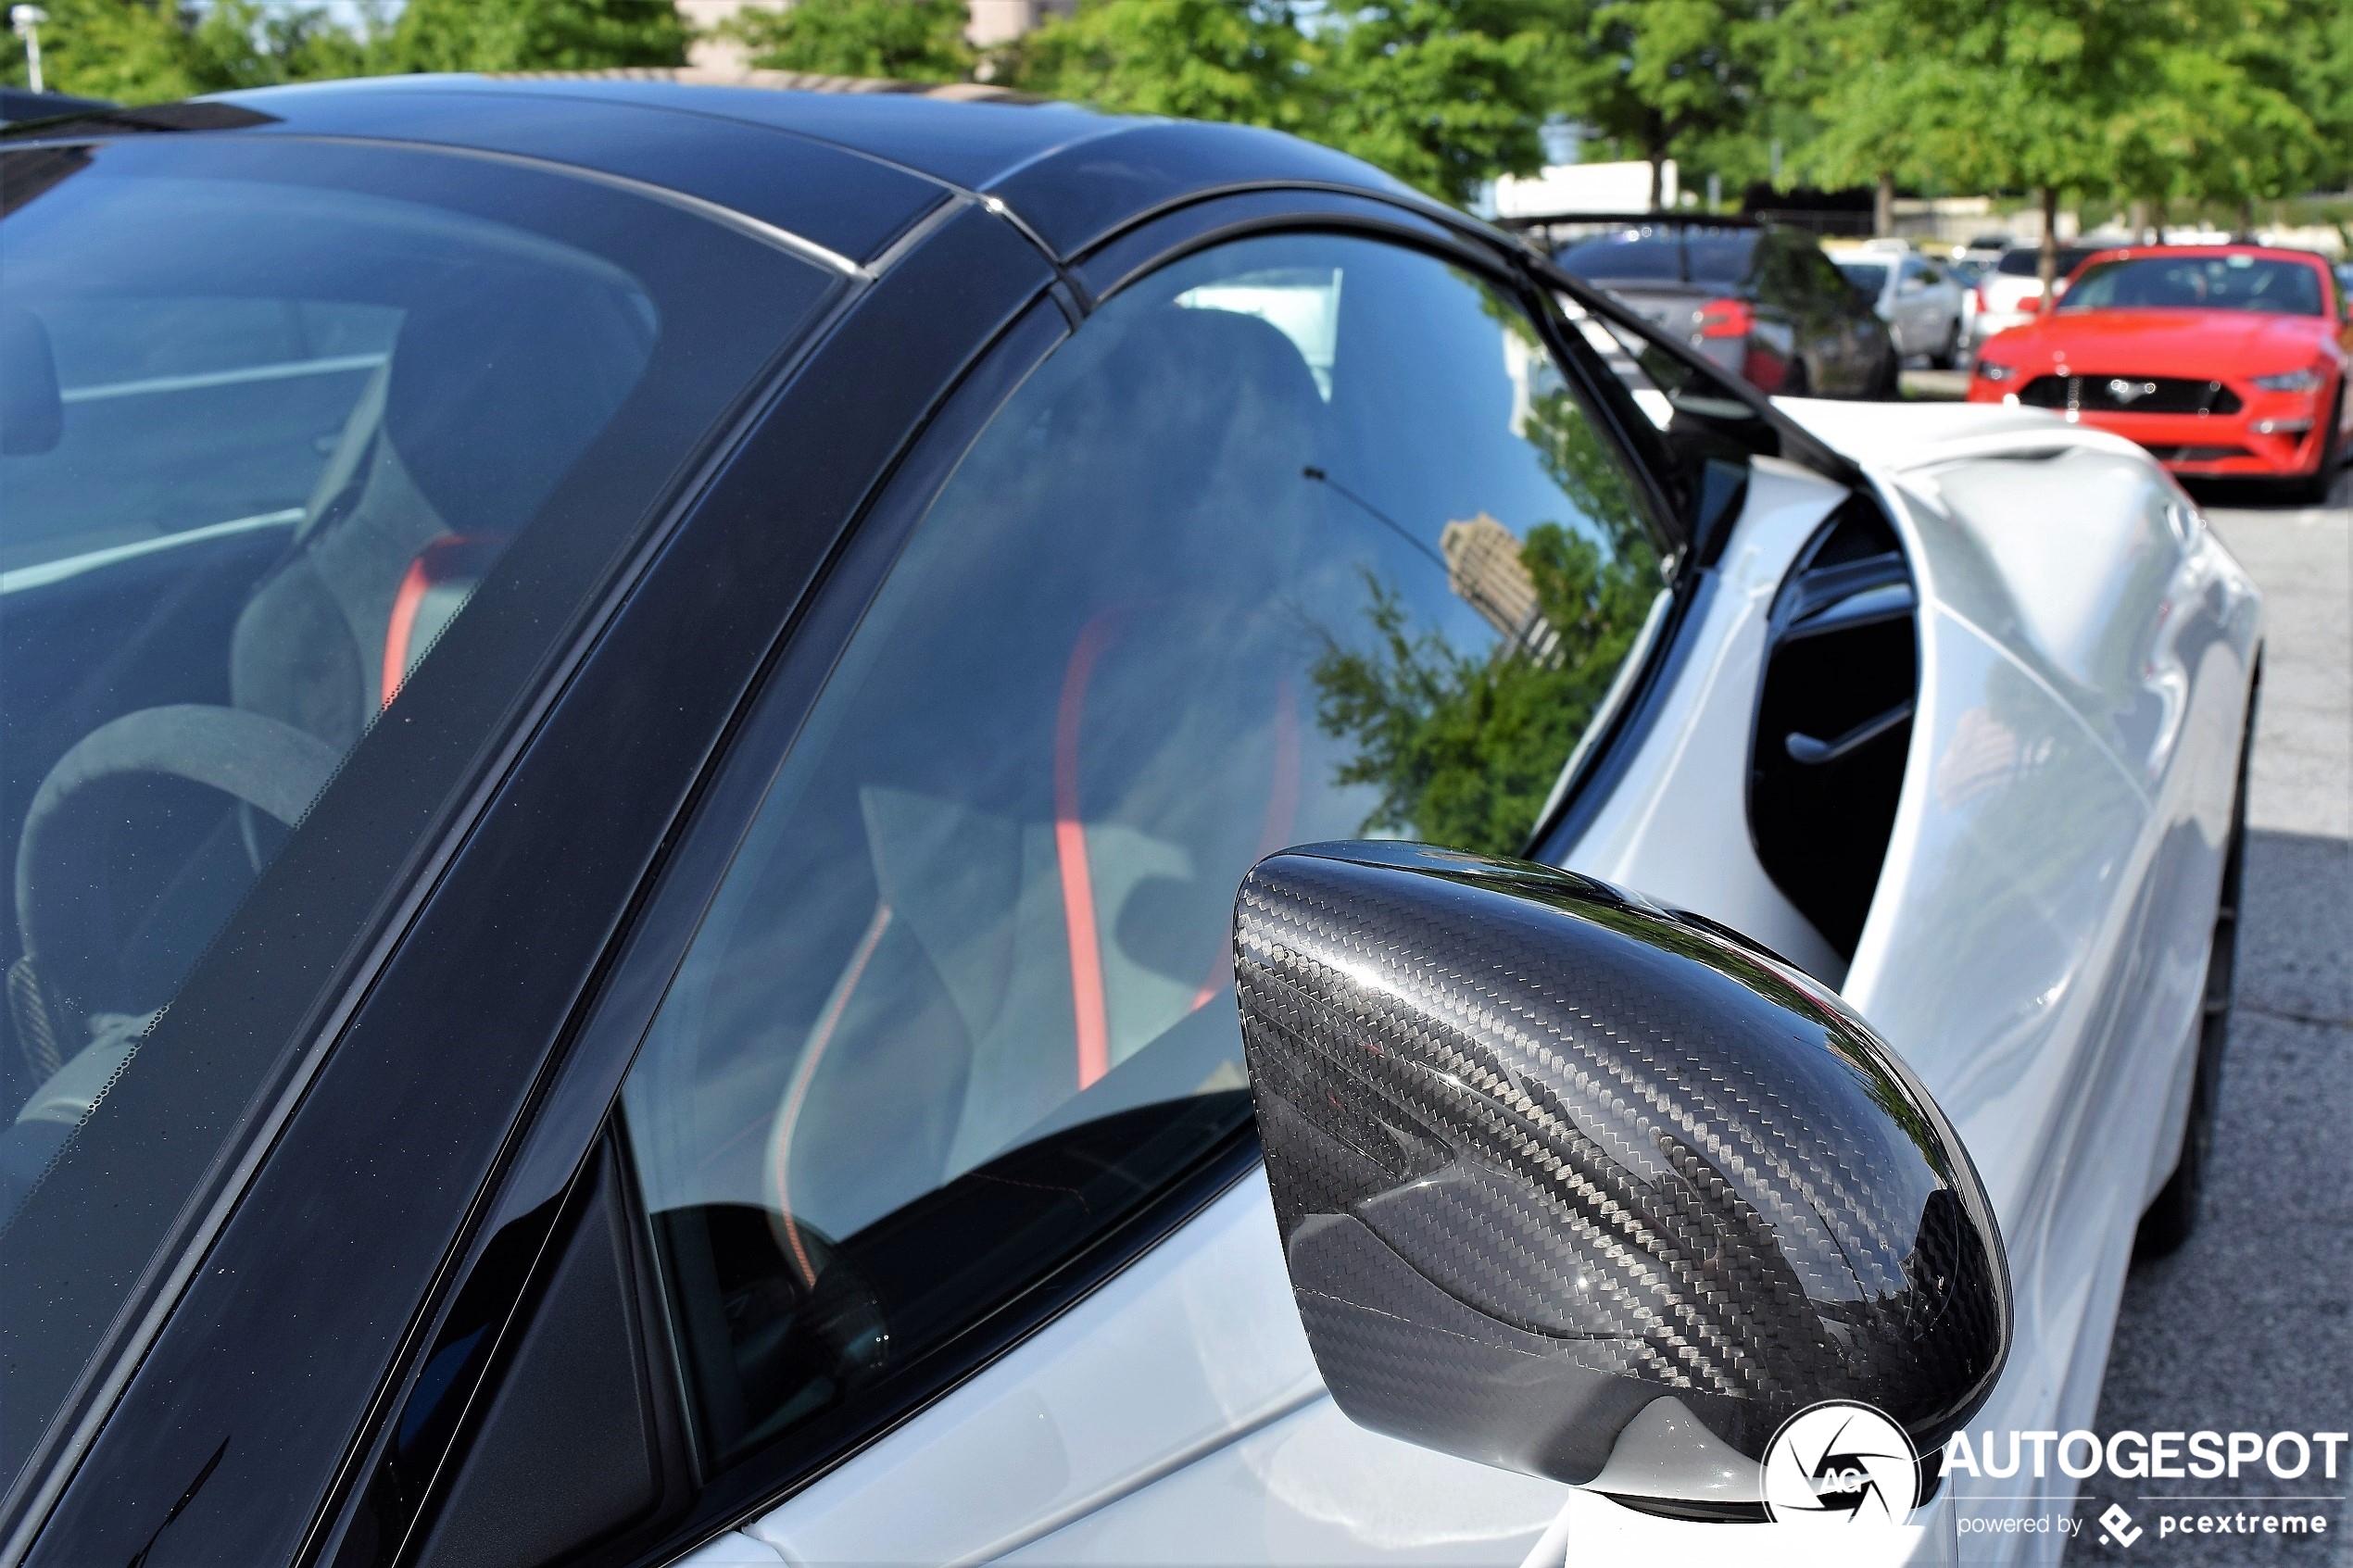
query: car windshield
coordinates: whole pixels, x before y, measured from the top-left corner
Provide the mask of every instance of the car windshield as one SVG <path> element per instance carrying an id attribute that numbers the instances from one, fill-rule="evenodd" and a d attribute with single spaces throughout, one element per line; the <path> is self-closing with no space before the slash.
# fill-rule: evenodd
<path id="1" fill-rule="evenodd" d="M 1845 261 L 1842 260 L 1836 263 L 1839 270 L 1855 287 L 1866 294 L 1876 296 L 1883 291 L 1888 280 L 1890 269 L 1886 264 Z"/>
<path id="2" fill-rule="evenodd" d="M 748 232 L 562 174 L 417 151 L 160 135 L 111 144 L 8 150 L 0 267 L 0 876 L 6 990 L 0 1041 L 0 1479 L 17 1472 L 208 1168 L 292 1060 L 306 999 L 291 955 L 338 926 L 359 932 L 463 775 L 383 760 L 424 734 L 454 759 L 475 754 L 705 433 L 832 284 L 832 276 Z"/>
<path id="3" fill-rule="evenodd" d="M 1576 276 L 1604 282 L 1670 281 L 1723 284 L 1738 283 L 1747 276 L 1757 236 L 1751 232 L 1674 232 L 1631 231 L 1579 244 L 1558 256 L 1558 264 Z"/>
<path id="4" fill-rule="evenodd" d="M 2304 262 L 2239 254 L 2133 257 L 2100 263 L 2074 282 L 2057 308 L 2064 313 L 2108 309 L 2178 309 L 2229 310 L 2309 316 L 2325 313 L 2319 269 Z"/>

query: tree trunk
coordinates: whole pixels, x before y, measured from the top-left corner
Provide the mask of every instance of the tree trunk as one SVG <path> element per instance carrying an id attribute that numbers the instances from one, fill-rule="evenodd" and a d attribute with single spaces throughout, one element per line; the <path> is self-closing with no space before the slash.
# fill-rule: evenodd
<path id="1" fill-rule="evenodd" d="M 2059 193 L 2056 186 L 2046 186 L 2039 193 L 2043 230 L 2039 251 L 2038 275 L 2042 290 L 2037 310 L 2047 312 L 2055 303 L 2058 245 L 2057 232 Z"/>
<path id="2" fill-rule="evenodd" d="M 1894 233 L 1894 177 L 1892 171 L 1883 170 L 1878 175 L 1875 196 L 1873 220 L 1875 235 L 1891 238 Z"/>
<path id="3" fill-rule="evenodd" d="M 2127 226 L 2131 235 L 2131 243 L 2137 245 L 2145 243 L 2149 226 L 2149 206 L 2145 198 L 2133 198 L 2127 204 Z"/>
<path id="4" fill-rule="evenodd" d="M 1664 154 L 1654 152 L 1649 158 L 1650 177 L 1648 209 L 1653 212 L 1661 211 L 1663 207 L 1663 172 Z"/>

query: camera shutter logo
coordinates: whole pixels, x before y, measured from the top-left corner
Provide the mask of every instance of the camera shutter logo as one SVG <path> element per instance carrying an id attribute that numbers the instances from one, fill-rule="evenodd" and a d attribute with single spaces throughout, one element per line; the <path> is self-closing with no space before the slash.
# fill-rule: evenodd
<path id="1" fill-rule="evenodd" d="M 1919 1466 L 1917 1453 L 1903 1428 L 1873 1406 L 1832 1400 L 1802 1411 L 1783 1424 L 1766 1451 L 1763 1478 L 1764 1504 L 1768 1516 L 1777 1523 L 1846 1524 L 1899 1524 L 1906 1523 L 1919 1494 Z"/>

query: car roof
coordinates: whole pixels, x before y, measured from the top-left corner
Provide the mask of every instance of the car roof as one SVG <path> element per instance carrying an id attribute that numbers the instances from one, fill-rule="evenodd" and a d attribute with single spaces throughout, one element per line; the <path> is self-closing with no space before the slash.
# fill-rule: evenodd
<path id="1" fill-rule="evenodd" d="M 7 141 L 165 129 L 409 142 L 564 164 L 715 205 L 781 231 L 851 264 L 870 263 L 936 208 L 962 194 L 1000 204 L 1060 259 L 1070 259 L 1149 212 L 1225 189 L 1290 184 L 1349 190 L 1431 210 L 1436 205 L 1373 167 L 1315 144 L 1259 128 L 1113 116 L 1065 104 L 1021 100 L 1012 94 L 973 102 L 973 89 L 912 90 L 905 84 L 791 76 L 822 91 L 682 82 L 686 72 L 647 71 L 525 77 L 422 76 L 371 78 L 263 89 L 18 130 Z"/>

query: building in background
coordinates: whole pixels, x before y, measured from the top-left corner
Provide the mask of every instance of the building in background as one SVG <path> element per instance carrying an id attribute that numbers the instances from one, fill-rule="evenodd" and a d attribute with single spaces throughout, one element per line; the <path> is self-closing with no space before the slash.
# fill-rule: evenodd
<path id="1" fill-rule="evenodd" d="M 689 50 L 690 67 L 730 75 L 749 69 L 749 62 L 741 46 L 726 39 L 707 36 L 713 28 L 746 9 L 788 9 L 791 0 L 675 0 L 678 11 L 702 34 Z M 1076 0 L 967 0 L 970 20 L 966 33 L 973 44 L 984 47 L 1007 43 L 1036 28 L 1049 14 L 1068 14 Z"/>
<path id="2" fill-rule="evenodd" d="M 1558 635 L 1544 618 L 1534 581 L 1521 556 L 1522 542 L 1494 517 L 1481 510 L 1469 520 L 1447 521 L 1441 534 L 1441 548 L 1446 563 L 1451 589 L 1507 639 L 1518 645 L 1532 659 L 1546 665 L 1557 659 Z"/>
<path id="3" fill-rule="evenodd" d="M 1648 161 L 1637 160 L 1547 165 L 1532 177 L 1502 176 L 1494 182 L 1494 216 L 1501 219 L 1529 218 L 1578 214 L 1630 214 L 1649 211 L 1652 172 Z M 1680 204 L 1678 164 L 1670 157 L 1661 167 L 1661 207 L 1672 209 Z"/>

